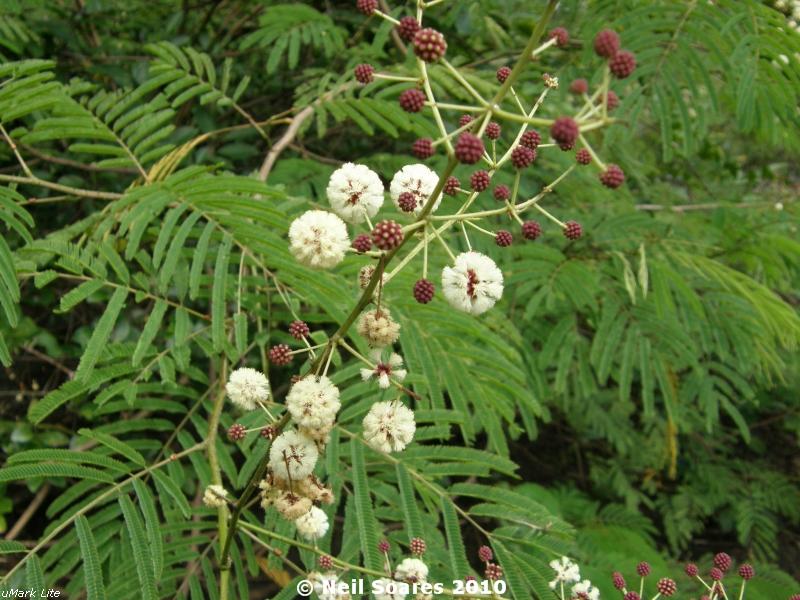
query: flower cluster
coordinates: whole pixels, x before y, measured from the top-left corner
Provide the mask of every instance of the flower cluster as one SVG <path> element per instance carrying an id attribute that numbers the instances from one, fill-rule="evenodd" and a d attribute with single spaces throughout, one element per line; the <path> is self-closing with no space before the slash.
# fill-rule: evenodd
<path id="1" fill-rule="evenodd" d="M 484 98 L 447 60 L 447 41 L 442 33 L 421 23 L 426 7 L 421 2 L 416 16 L 393 17 L 379 9 L 377 0 L 357 0 L 356 8 L 366 16 L 390 21 L 416 55 L 416 76 L 382 72 L 368 64 L 357 65 L 354 75 L 358 83 L 375 87 L 385 81 L 410 83 L 396 98 L 403 112 L 433 116 L 439 137 L 417 139 L 410 148 L 416 158 L 385 179 L 363 162 L 347 162 L 332 172 L 326 190 L 327 208 L 311 208 L 293 220 L 288 229 L 288 250 L 299 263 L 312 269 L 333 269 L 349 255 L 360 262 L 358 280 L 361 297 L 348 318 L 333 335 L 315 331 L 298 318 L 288 326 L 289 336 L 304 346 L 294 350 L 287 342 L 271 346 L 267 356 L 272 367 L 288 367 L 297 355 L 308 355 L 281 404 L 272 398 L 266 374 L 247 367 L 232 371 L 226 389 L 229 399 L 243 411 L 263 410 L 265 425 L 249 430 L 237 423 L 228 429 L 229 439 L 237 442 L 256 430 L 271 442 L 266 460 L 257 474 L 262 508 L 273 508 L 294 524 L 300 537 L 314 544 L 330 530 L 329 516 L 321 507 L 334 503 L 334 493 L 313 473 L 325 451 L 345 397 L 328 374 L 334 354 L 343 349 L 361 363 L 360 376 L 382 391 L 397 389 L 398 397 L 376 399 L 363 417 L 361 440 L 379 453 L 402 452 L 413 440 L 416 429 L 414 412 L 402 399 L 415 394 L 402 385 L 407 373 L 401 356 L 394 349 L 402 331 L 383 292 L 401 269 L 413 266 L 415 257 L 422 256 L 421 272 L 413 286 L 413 297 L 422 305 L 436 299 L 437 284 L 428 277 L 429 249 L 442 247 L 447 257 L 438 281 L 443 299 L 454 309 L 477 317 L 490 310 L 503 298 L 504 275 L 491 256 L 473 249 L 467 230 L 491 237 L 497 249 L 514 246 L 517 226 L 522 240 L 535 241 L 544 234 L 541 223 L 521 216 L 534 210 L 558 226 L 567 240 L 578 240 L 585 230 L 574 220 L 561 221 L 544 207 L 543 199 L 580 164 L 599 167 L 599 181 L 609 189 L 617 189 L 626 179 L 620 166 L 602 163 L 587 138 L 615 120 L 607 115 L 620 103 L 610 86 L 611 77 L 628 78 L 635 67 L 635 57 L 620 47 L 618 34 L 605 29 L 595 37 L 595 52 L 605 60 L 603 83 L 591 94 L 587 80 L 574 81 L 569 90 L 584 101 L 572 114 L 543 118 L 537 114 L 549 94 L 559 94 L 559 77 L 547 73 L 537 80 L 538 97 L 527 103 L 514 88 L 530 56 L 522 56 L 516 66 L 496 65 L 487 74 L 498 83 L 493 98 Z M 526 199 L 521 192 L 524 175 L 536 169 L 542 152 L 574 152 L 572 164 L 537 194 Z M 386 582 L 421 583 L 428 578 L 424 542 L 416 537 L 410 545 L 411 555 L 391 569 L 386 548 Z M 600 592 L 587 580 L 581 580 L 578 566 L 565 557 L 551 564 L 557 574 L 550 587 L 569 588 L 574 599 L 596 600 Z M 434 96 L 427 72 L 429 62 L 449 71 L 475 104 L 451 105 Z M 528 51 L 534 57 L 551 48 L 569 51 L 569 32 L 557 26 L 537 48 L 533 38 Z M 321 598 L 326 582 L 338 579 L 332 557 L 320 561 L 321 572 L 308 576 Z M 479 550 L 487 581 L 502 578 L 502 567 L 492 562 L 492 550 L 486 545 Z M 228 500 L 224 489 L 211 486 L 204 499 L 209 506 L 223 506 Z M 421 161 L 443 150 L 449 160 L 439 174 Z M 370 350 L 365 356 L 346 341 L 352 325 Z M 492 231 L 477 223 L 497 216 L 511 223 Z M 496 175 L 508 166 L 514 182 L 500 183 Z M 453 230 L 464 237 L 457 253 L 451 250 Z M 476 206 L 485 196 L 495 208 L 481 210 Z M 405 594 L 390 592 L 377 600 L 405 598 Z M 514 98 L 514 111 L 504 110 L 504 100 Z M 547 141 L 534 125 L 550 133 Z M 387 266 L 405 251 L 390 271 Z"/>
<path id="2" fill-rule="evenodd" d="M 693 563 L 688 563 L 684 570 L 687 576 L 698 581 L 706 591 L 701 600 L 721 600 L 732 596 L 735 583 L 727 583 L 723 580 L 727 574 L 733 571 L 733 560 L 730 555 L 724 552 L 719 552 L 713 557 L 707 578 L 701 576 L 699 567 Z M 636 572 L 640 579 L 638 583 L 638 591 L 634 589 L 628 589 L 624 576 L 618 572 L 612 573 L 612 581 L 615 588 L 621 592 L 624 600 L 645 600 L 645 582 L 652 572 L 651 564 L 643 560 L 636 566 Z M 652 600 L 663 597 L 667 598 L 675 595 L 678 587 L 674 579 L 663 577 L 656 581 L 653 593 Z M 740 583 L 737 597 L 741 600 L 745 597 L 746 583 L 755 576 L 755 569 L 749 563 L 741 563 L 736 571 Z"/>
<path id="3" fill-rule="evenodd" d="M 549 564 L 555 573 L 554 579 L 549 582 L 549 587 L 555 591 L 560 595 L 561 600 L 598 600 L 600 591 L 587 579 L 581 580 L 580 570 L 578 565 L 568 557 L 563 556 L 559 559 L 553 560 Z"/>

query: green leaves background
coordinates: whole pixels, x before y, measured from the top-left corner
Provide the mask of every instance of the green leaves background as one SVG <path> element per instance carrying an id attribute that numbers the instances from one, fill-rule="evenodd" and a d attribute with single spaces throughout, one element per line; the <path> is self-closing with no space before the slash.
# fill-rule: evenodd
<path id="1" fill-rule="evenodd" d="M 424 535 L 435 581 L 481 573 L 475 550 L 488 542 L 503 566 L 513 599 L 550 598 L 548 561 L 564 553 L 579 559 L 586 574 L 610 595 L 609 574 L 649 559 L 657 576 L 677 573 L 676 559 L 693 556 L 705 567 L 719 548 L 756 563 L 758 574 L 748 598 L 774 598 L 794 588 L 800 497 L 791 455 L 800 433 L 797 411 L 798 277 L 797 209 L 792 202 L 797 174 L 798 37 L 780 13 L 758 2 L 687 3 L 611 1 L 562 4 L 554 20 L 570 30 L 574 46 L 545 56 L 518 88 L 525 98 L 536 92 L 541 71 L 557 73 L 563 85 L 546 109 L 552 117 L 576 108 L 567 83 L 580 75 L 596 86 L 602 74 L 589 42 L 601 26 L 615 27 L 640 64 L 632 80 L 615 84 L 621 122 L 602 140 L 602 156 L 624 167 L 629 185 L 613 193 L 601 188 L 591 167 L 562 182 L 552 201 L 557 215 L 579 220 L 589 235 L 572 245 L 550 228 L 541 240 L 499 251 L 488 238 L 470 241 L 500 262 L 508 281 L 503 303 L 480 319 L 453 313 L 441 299 L 420 307 L 409 292 L 422 267 L 416 260 L 385 292 L 402 325 L 401 347 L 417 402 L 417 442 L 396 458 L 377 454 L 359 442 L 360 419 L 377 397 L 350 360 L 337 363 L 333 378 L 343 391 L 343 410 L 322 470 L 336 492 L 335 523 L 319 547 L 346 561 L 381 570 L 376 541 L 388 536 L 397 560 L 413 535 Z M 91 597 L 217 597 L 217 516 L 197 502 L 212 473 L 198 444 L 206 440 L 221 358 L 258 365 L 266 346 L 291 341 L 284 329 L 293 316 L 280 299 L 284 294 L 323 337 L 341 323 L 357 295 L 356 273 L 364 261 L 350 256 L 337 272 L 308 275 L 287 253 L 285 235 L 290 220 L 311 205 L 325 206 L 324 188 L 335 161 L 364 161 L 387 178 L 408 161 L 411 140 L 434 132 L 425 116 L 403 114 L 395 100 L 404 85 L 353 87 L 350 72 L 355 63 L 369 62 L 411 73 L 384 23 L 368 22 L 347 3 L 229 2 L 213 11 L 180 12 L 174 3 L 85 3 L 82 14 L 43 2 L 3 2 L 0 18 L 0 122 L 31 166 L 38 185 L 9 168 L 0 173 L 0 350 L 4 390 L 22 391 L 22 399 L 0 414 L 0 493 L 11 499 L 12 522 L 41 485 L 49 485 L 48 501 L 26 539 L 53 540 L 28 554 L 32 544 L 1 543 L 7 566 L 27 558 L 3 585 L 64 585 L 68 594 Z M 434 13 L 448 37 L 450 58 L 478 90 L 494 90 L 494 71 L 521 47 L 543 3 L 469 0 Z M 241 532 L 233 545 L 233 588 L 238 596 L 276 594 L 282 561 Z M 238 445 L 216 440 L 225 487 L 240 492 L 267 446 L 255 433 Z M 308 106 L 314 110 L 293 147 L 283 154 L 265 184 L 251 176 L 284 124 L 272 115 Z M 531 196 L 574 160 L 571 154 L 543 152 L 521 188 Z M 293 527 L 255 507 L 243 519 L 276 535 L 269 546 L 287 552 Z M 446 70 L 432 68 L 435 92 L 466 102 Z M 31 348 L 48 355 L 67 370 L 21 361 Z M 220 432 L 235 421 L 255 427 L 257 414 L 241 417 L 226 405 Z M 269 375 L 280 398 L 292 371 L 272 368 Z M 312 552 L 290 554 L 307 569 L 316 563 Z M 17 158 L 3 145 L 3 163 L 14 167 Z M 437 274 L 445 259 L 434 254 L 430 271 Z"/>

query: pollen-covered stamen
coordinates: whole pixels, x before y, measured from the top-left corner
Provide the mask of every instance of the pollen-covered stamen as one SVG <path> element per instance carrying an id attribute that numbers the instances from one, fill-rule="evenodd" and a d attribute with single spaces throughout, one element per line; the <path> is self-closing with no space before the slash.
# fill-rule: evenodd
<path id="1" fill-rule="evenodd" d="M 382 375 L 390 376 L 392 372 L 392 368 L 391 365 L 384 363 L 380 363 L 376 365 L 375 372 L 379 377 Z"/>
<path id="2" fill-rule="evenodd" d="M 474 298 L 476 293 L 476 288 L 479 282 L 479 279 L 476 273 L 473 269 L 468 269 L 467 273 L 468 275 L 467 288 L 466 290 L 467 294 L 470 298 Z"/>

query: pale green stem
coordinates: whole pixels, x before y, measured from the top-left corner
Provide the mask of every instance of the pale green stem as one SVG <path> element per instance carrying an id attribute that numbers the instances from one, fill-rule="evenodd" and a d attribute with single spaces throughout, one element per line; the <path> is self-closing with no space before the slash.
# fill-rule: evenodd
<path id="1" fill-rule="evenodd" d="M 418 67 L 422 76 L 424 89 L 429 102 L 430 102 L 434 118 L 441 135 L 446 138 L 447 134 L 447 131 L 443 121 L 433 93 L 427 71 L 426 63 L 418 58 L 417 61 Z M 449 139 L 445 139 L 445 143 L 448 155 L 453 155 L 453 148 Z"/>
<path id="2" fill-rule="evenodd" d="M 461 225 L 462 232 L 467 246 L 468 251 L 472 251 L 472 247 L 469 238 L 467 234 L 465 224 L 464 226 L 465 221 L 461 221 L 460 225 Z"/>
<path id="3" fill-rule="evenodd" d="M 451 260 L 455 261 L 455 256 L 450 249 L 444 240 L 443 240 L 438 231 L 434 227 L 433 231 L 436 238 L 441 244 L 449 256 L 450 256 Z"/>
<path id="4" fill-rule="evenodd" d="M 489 104 L 458 71 L 450 62 L 443 58 L 440 61 L 457 81 L 484 107 Z"/>
<path id="5" fill-rule="evenodd" d="M 532 51 L 531 55 L 532 59 L 545 51 L 557 43 L 557 38 L 550 38 L 548 41 L 540 45 L 539 47 Z"/>
<path id="6" fill-rule="evenodd" d="M 533 206 L 546 217 L 550 220 L 557 224 L 562 228 L 566 228 L 566 224 L 558 219 L 545 209 L 538 204 L 534 204 Z"/>
<path id="7" fill-rule="evenodd" d="M 579 138 L 581 142 L 588 151 L 593 159 L 603 171 L 606 169 L 606 165 L 599 157 L 596 153 L 593 148 L 582 134 L 579 134 Z"/>
<path id="8" fill-rule="evenodd" d="M 380 79 L 388 81 L 392 81 L 407 82 L 416 83 L 420 82 L 420 79 L 415 77 L 405 76 L 392 75 L 379 73 L 374 73 L 373 77 L 376 79 Z"/>
<path id="9" fill-rule="evenodd" d="M 401 24 L 398 20 L 383 12 L 376 9 L 373 12 L 375 15 L 395 25 L 395 26 Z"/>
<path id="10" fill-rule="evenodd" d="M 435 106 L 443 110 L 451 110 L 465 112 L 483 112 L 485 109 L 481 107 L 476 107 L 469 105 L 464 105 L 449 103 L 438 103 L 429 101 L 425 103 L 428 106 L 434 107 Z"/>
<path id="11" fill-rule="evenodd" d="M 494 233 L 483 228 L 477 225 L 470 220 L 461 220 L 462 228 L 465 222 L 468 226 L 469 225 L 478 231 L 487 235 L 491 237 L 495 237 Z M 466 231 L 465 234 L 466 236 Z"/>

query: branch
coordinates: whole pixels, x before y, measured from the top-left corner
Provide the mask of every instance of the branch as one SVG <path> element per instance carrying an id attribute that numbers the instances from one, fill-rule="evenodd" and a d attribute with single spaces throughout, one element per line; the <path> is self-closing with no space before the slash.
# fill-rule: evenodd
<path id="1" fill-rule="evenodd" d="M 269 150 L 259 171 L 258 178 L 260 181 L 265 182 L 275 163 L 278 157 L 282 152 L 295 138 L 299 129 L 306 120 L 312 115 L 314 110 L 313 105 L 309 105 L 303 109 L 294 117 L 283 135 Z"/>

